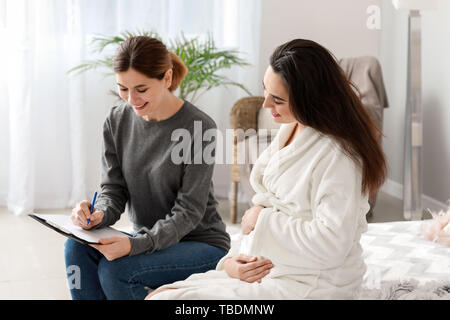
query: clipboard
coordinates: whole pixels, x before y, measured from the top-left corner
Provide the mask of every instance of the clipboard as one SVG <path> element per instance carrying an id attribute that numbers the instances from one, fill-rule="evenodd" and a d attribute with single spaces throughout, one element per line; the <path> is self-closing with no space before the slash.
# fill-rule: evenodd
<path id="1" fill-rule="evenodd" d="M 70 216 L 62 215 L 55 215 L 39 214 L 33 213 L 28 216 L 40 223 L 64 236 L 72 239 L 80 243 L 89 245 L 90 244 L 99 244 L 98 239 L 116 236 L 129 236 L 116 229 L 109 227 L 98 229 L 85 230 L 80 227 L 73 225 L 70 219 Z"/>

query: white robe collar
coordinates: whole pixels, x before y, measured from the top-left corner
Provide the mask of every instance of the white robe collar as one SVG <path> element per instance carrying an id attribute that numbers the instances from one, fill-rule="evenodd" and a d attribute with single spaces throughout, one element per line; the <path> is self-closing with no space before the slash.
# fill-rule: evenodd
<path id="1" fill-rule="evenodd" d="M 268 191 L 264 184 L 266 179 L 276 179 L 284 172 L 283 167 L 302 156 L 305 152 L 309 150 L 310 145 L 316 141 L 320 137 L 320 133 L 310 127 L 305 127 L 294 139 L 288 146 L 283 147 L 292 134 L 296 126 L 296 122 L 286 124 L 282 124 L 277 135 L 269 146 L 260 156 L 253 167 L 250 178 L 251 185 L 257 193 L 259 192 L 266 193 Z"/>

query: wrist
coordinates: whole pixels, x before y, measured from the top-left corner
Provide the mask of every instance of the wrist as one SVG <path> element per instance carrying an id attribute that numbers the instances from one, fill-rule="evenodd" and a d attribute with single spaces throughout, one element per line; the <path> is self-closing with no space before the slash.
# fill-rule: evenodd
<path id="1" fill-rule="evenodd" d="M 225 258 L 225 260 L 223 262 L 223 267 L 227 272 L 228 274 L 230 270 L 230 262 L 232 262 L 232 258 L 234 257 L 227 257 L 229 258 Z"/>
<path id="2" fill-rule="evenodd" d="M 126 254 L 124 255 L 130 255 L 131 251 L 131 241 L 129 237 L 125 237 L 126 241 L 125 239 L 126 245 Z"/>
<path id="3" fill-rule="evenodd" d="M 227 275 L 232 278 L 235 278 L 233 274 L 232 269 L 231 270 L 230 265 L 231 257 L 227 258 L 226 258 L 223 263 L 223 267 Z"/>
<path id="4" fill-rule="evenodd" d="M 229 260 L 230 262 L 231 257 L 227 257 L 229 258 L 225 258 L 223 262 L 224 268 L 226 268 L 228 264 Z"/>

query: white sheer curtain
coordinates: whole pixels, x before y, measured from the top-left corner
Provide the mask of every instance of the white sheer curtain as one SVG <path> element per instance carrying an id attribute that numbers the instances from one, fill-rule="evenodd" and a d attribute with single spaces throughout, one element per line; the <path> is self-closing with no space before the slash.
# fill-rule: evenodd
<path id="1" fill-rule="evenodd" d="M 67 76 L 66 71 L 83 60 L 96 58 L 88 44 L 94 34 L 112 35 L 125 30 L 154 30 L 165 40 L 179 35 L 181 31 L 188 35 L 203 35 L 211 31 L 218 47 L 233 47 L 245 53 L 244 57 L 254 66 L 244 69 L 234 69 L 229 75 L 256 93 L 260 82 L 257 71 L 259 42 L 259 0 L 169 0 L 0 0 L 0 38 L 2 42 L 0 57 L 0 203 L 16 214 L 25 214 L 37 209 L 72 207 L 77 201 L 90 198 L 94 190 L 99 189 L 102 127 L 105 116 L 116 99 L 107 93 L 115 87 L 113 77 L 105 77 L 99 72 L 91 72 L 78 76 Z M 246 94 L 239 89 L 220 89 L 212 90 L 199 101 L 199 106 L 216 120 L 220 129 L 228 128 L 228 113 L 234 101 Z M 218 169 L 218 188 L 227 189 L 228 181 L 221 185 L 225 171 Z"/>

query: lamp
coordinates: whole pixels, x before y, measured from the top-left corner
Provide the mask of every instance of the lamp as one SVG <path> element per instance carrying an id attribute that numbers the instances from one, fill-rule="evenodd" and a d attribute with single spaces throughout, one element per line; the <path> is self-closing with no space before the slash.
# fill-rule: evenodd
<path id="1" fill-rule="evenodd" d="M 407 83 L 407 93 L 405 117 L 405 138 L 404 161 L 403 196 L 403 212 L 405 220 L 418 220 L 422 218 L 422 114 L 423 113 L 422 106 L 421 57 L 421 19 L 420 10 L 428 10 L 437 9 L 437 0 L 392 0 L 394 7 L 398 10 L 409 10 L 408 35 Z"/>

